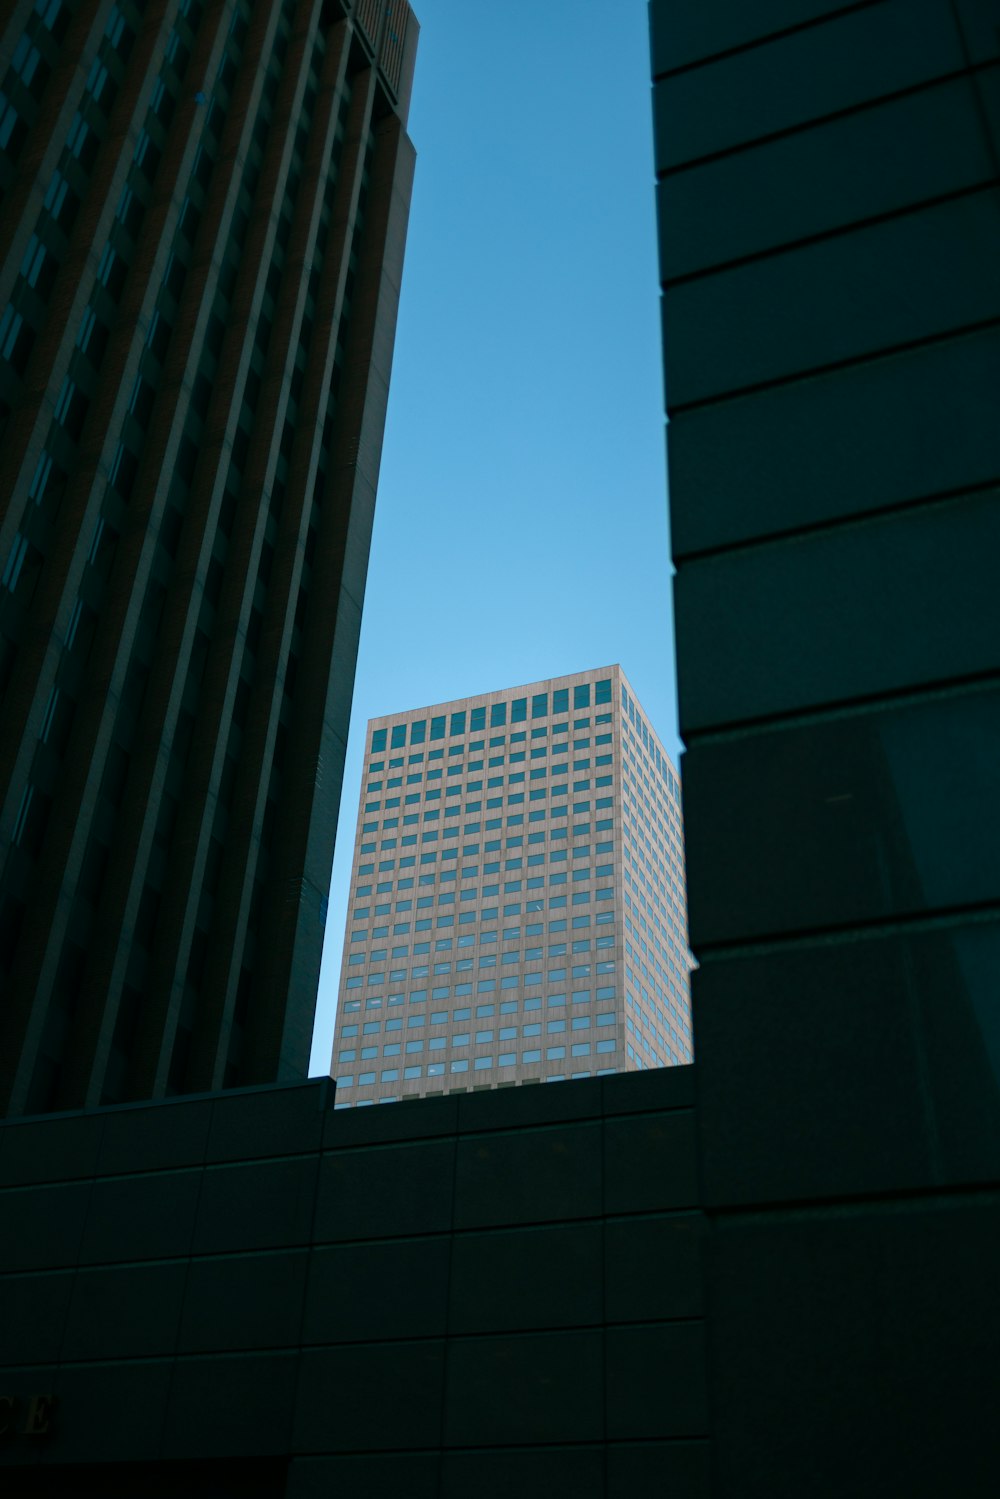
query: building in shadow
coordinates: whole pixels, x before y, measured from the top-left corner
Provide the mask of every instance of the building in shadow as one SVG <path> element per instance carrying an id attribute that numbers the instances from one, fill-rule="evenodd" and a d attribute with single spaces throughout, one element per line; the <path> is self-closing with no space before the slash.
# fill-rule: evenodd
<path id="1" fill-rule="evenodd" d="M 184 0 L 51 1 L 8 5 L 2 25 L 0 372 L 0 940 L 0 1107 L 10 1115 L 306 1076 L 394 333 L 414 155 L 405 130 L 417 28 L 406 5 Z"/>

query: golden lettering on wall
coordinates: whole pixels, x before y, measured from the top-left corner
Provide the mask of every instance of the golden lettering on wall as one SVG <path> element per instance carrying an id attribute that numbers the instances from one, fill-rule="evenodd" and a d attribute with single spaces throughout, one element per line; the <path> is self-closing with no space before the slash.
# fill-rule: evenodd
<path id="1" fill-rule="evenodd" d="M 38 1437 L 51 1433 L 57 1398 L 51 1394 L 35 1394 L 27 1398 L 25 1413 L 21 1409 L 23 1403 L 20 1397 L 12 1395 L 0 1395 L 0 1440 L 17 1436 Z"/>

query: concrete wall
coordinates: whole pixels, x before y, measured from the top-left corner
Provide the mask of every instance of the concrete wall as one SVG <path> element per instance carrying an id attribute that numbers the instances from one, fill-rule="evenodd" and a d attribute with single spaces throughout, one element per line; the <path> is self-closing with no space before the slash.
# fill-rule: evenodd
<path id="1" fill-rule="evenodd" d="M 728 1496 L 984 1494 L 1000 1488 L 997 1261 L 1000 1250 L 1000 1022 L 995 975 L 1000 971 L 1000 601 L 995 564 L 1000 528 L 999 190 L 1000 8 L 993 0 L 758 0 L 653 0 L 654 93 L 676 621 L 691 943 L 700 964 L 693 987 L 699 1145 L 710 1230 L 711 1386 L 716 1492 Z"/>
<path id="2" fill-rule="evenodd" d="M 165 1493 L 228 1495 L 226 1471 L 253 1457 L 262 1493 L 310 1498 L 342 1489 L 367 1496 L 567 1495 L 624 1499 L 666 1483 L 677 1499 L 706 1495 L 708 1421 L 691 1067 L 335 1113 L 332 1085 L 316 1083 L 5 1124 L 0 1132 L 0 1393 L 20 1398 L 12 1429 L 0 1442 L 6 1494 L 115 1492 L 125 1471 L 142 1491 L 158 1477 Z M 42 1392 L 58 1399 L 50 1435 L 23 1435 L 30 1397 Z"/>

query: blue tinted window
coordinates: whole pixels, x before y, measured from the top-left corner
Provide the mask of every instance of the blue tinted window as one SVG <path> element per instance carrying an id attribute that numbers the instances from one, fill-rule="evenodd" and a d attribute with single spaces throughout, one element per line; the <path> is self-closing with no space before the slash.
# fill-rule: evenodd
<path id="1" fill-rule="evenodd" d="M 410 741 L 411 745 L 424 743 L 426 740 L 426 720 L 413 722 L 410 726 Z"/>
<path id="2" fill-rule="evenodd" d="M 511 704 L 511 722 L 517 722 L 525 720 L 527 716 L 527 698 L 513 700 Z"/>
<path id="3" fill-rule="evenodd" d="M 442 716 L 432 718 L 430 722 L 430 736 L 431 740 L 442 739 L 445 735 L 446 718 L 443 714 Z"/>
<path id="4" fill-rule="evenodd" d="M 373 753 L 377 753 L 385 750 L 387 738 L 387 729 L 373 731 L 372 736 L 371 748 Z"/>
<path id="5" fill-rule="evenodd" d="M 452 712 L 451 719 L 450 732 L 451 736 L 464 735 L 466 728 L 466 711 Z"/>

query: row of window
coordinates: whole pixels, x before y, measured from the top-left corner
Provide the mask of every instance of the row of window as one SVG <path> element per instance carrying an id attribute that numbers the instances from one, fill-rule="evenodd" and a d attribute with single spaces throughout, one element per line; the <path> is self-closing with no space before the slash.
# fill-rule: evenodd
<path id="1" fill-rule="evenodd" d="M 416 876 L 403 876 L 392 879 L 379 880 L 375 885 L 358 885 L 354 893 L 356 899 L 370 898 L 374 894 L 409 891 L 415 888 L 430 888 L 456 881 L 457 871 L 451 870 Z M 558 887 L 570 883 L 570 872 L 563 870 L 549 872 L 547 876 L 538 875 L 513 878 L 482 885 L 482 898 L 498 897 L 502 890 L 504 895 L 520 893 L 524 890 Z M 440 905 L 453 902 L 457 892 L 461 901 L 476 900 L 479 895 L 479 886 L 469 886 L 458 891 L 438 889 L 435 896 L 419 897 L 418 903 L 430 904 L 435 898 Z M 613 864 L 592 867 L 588 865 L 573 869 L 571 875 L 571 883 L 589 882 L 593 877 L 599 880 L 614 878 Z M 462 869 L 462 880 L 478 878 L 478 871 Z M 528 861 L 535 866 L 546 863 L 543 856 Z M 550 856 L 550 862 L 559 861 L 560 855 L 556 853 Z M 563 850 L 562 859 L 567 857 Z"/>
<path id="2" fill-rule="evenodd" d="M 530 737 L 524 733 L 512 734 L 509 739 L 503 735 L 492 738 L 453 745 L 446 751 L 442 749 L 423 751 L 381 759 L 371 758 L 368 763 L 368 776 L 395 770 L 402 772 L 404 766 L 409 768 L 408 780 L 421 781 L 424 772 L 413 771 L 412 767 L 448 760 L 447 775 L 452 776 L 483 771 L 483 759 L 471 759 L 466 768 L 463 757 L 483 756 L 489 747 L 489 767 L 493 768 L 545 758 L 549 755 L 549 729 L 532 730 Z M 610 714 L 595 720 L 595 726 L 603 731 L 593 736 L 589 718 L 574 725 L 574 730 L 585 729 L 585 733 L 575 733 L 571 742 L 568 736 L 569 731 L 566 725 L 553 729 L 551 751 L 553 757 L 569 753 L 571 746 L 576 751 L 613 744 Z M 426 770 L 427 779 L 442 778 L 442 767 Z"/>
<path id="3" fill-rule="evenodd" d="M 388 1034 L 402 1029 L 403 1021 L 400 1015 L 376 1020 L 344 1024 L 338 1033 L 343 1036 Z M 568 998 L 574 1008 L 595 1003 L 595 992 L 588 990 L 575 990 L 568 992 L 553 993 L 546 996 L 546 1009 L 565 1009 Z M 430 1026 L 471 1022 L 472 1006 L 464 1005 L 451 1010 L 432 1011 L 429 1016 Z M 614 1003 L 615 986 L 600 986 L 596 992 L 596 1003 L 601 1004 Z M 500 1016 L 518 1013 L 519 1005 L 515 995 L 499 1003 Z M 494 1002 L 475 1006 L 476 1020 L 490 1018 L 497 1012 Z M 537 996 L 525 996 L 521 1008 L 525 1013 L 540 1010 L 541 998 Z M 407 1029 L 422 1028 L 428 1018 L 425 1014 L 415 1014 L 408 1017 Z M 410 1004 L 426 1004 L 426 991 L 416 991 L 410 995 Z M 439 995 L 434 991 L 438 1000 L 449 998 L 447 991 Z M 403 995 L 394 1001 L 401 1006 Z"/>
<path id="4" fill-rule="evenodd" d="M 388 746 L 392 748 L 445 738 L 447 733 L 452 737 L 485 730 L 488 718 L 490 727 L 502 727 L 512 723 L 528 720 L 529 698 L 527 696 L 470 709 L 462 709 L 398 725 L 390 729 L 375 729 L 371 737 L 371 752 L 378 753 Z M 586 683 L 570 688 L 556 689 L 551 695 L 551 715 L 568 714 L 571 691 L 574 712 L 589 710 L 592 702 L 596 705 L 612 702 L 611 679 L 602 679 L 593 685 Z M 550 693 L 532 694 L 530 701 L 532 719 L 549 717 Z"/>
<path id="5" fill-rule="evenodd" d="M 375 757 L 385 751 L 371 753 L 368 763 L 369 773 L 384 770 L 387 764 L 390 769 L 454 759 L 462 756 L 484 754 L 486 750 L 503 752 L 495 763 L 503 763 L 509 751 L 511 759 L 525 759 L 524 752 L 530 742 L 532 758 L 547 754 L 546 741 L 552 738 L 552 754 L 567 753 L 571 724 L 565 723 L 533 728 L 529 732 L 523 731 L 453 744 L 445 748 L 421 750 L 407 754 L 389 755 L 388 760 Z M 613 714 L 605 713 L 572 721 L 573 745 L 590 745 L 590 735 L 594 729 L 601 729 L 597 743 L 612 743 Z"/>
<path id="6" fill-rule="evenodd" d="M 431 1037 L 427 1043 L 427 1050 L 435 1051 L 493 1044 L 494 1032 L 491 1028 L 472 1032 L 461 1032 L 448 1036 Z M 548 1020 L 545 1026 L 546 1034 L 564 1034 L 567 1030 L 567 1021 L 563 1017 Z M 520 1027 L 521 1039 L 533 1038 L 542 1035 L 541 1022 L 527 1022 Z M 591 1030 L 591 1017 L 587 1015 L 571 1017 L 569 1027 L 572 1032 Z M 516 1040 L 519 1034 L 517 1026 L 500 1027 L 496 1035 L 500 1042 Z M 404 1042 L 390 1041 L 382 1045 L 381 1052 L 384 1057 L 400 1055 Z M 405 1041 L 405 1052 L 412 1055 L 422 1053 L 425 1044 L 422 1037 Z M 352 1045 L 338 1052 L 338 1061 L 342 1063 L 355 1061 L 359 1055 L 356 1047 Z M 595 1027 L 610 1027 L 616 1023 L 613 1011 L 596 1016 Z M 360 1056 L 362 1060 L 376 1057 L 379 1053 L 378 1045 L 370 1043 L 361 1047 Z M 345 1028 L 343 1035 L 347 1036 L 349 1030 L 357 1031 L 357 1027 Z"/>
<path id="7" fill-rule="evenodd" d="M 521 807 L 527 802 L 537 802 L 559 797 L 584 796 L 594 788 L 601 789 L 611 785 L 612 777 L 598 777 L 592 782 L 588 780 L 574 782 L 571 794 L 569 783 L 561 783 L 550 788 L 538 788 L 527 792 L 517 791 L 486 797 L 485 810 L 495 811 L 505 807 Z M 467 817 L 482 813 L 484 805 L 482 798 L 462 804 L 458 801 L 439 807 L 425 807 L 422 814 L 412 811 L 403 815 L 404 826 L 439 821 L 443 812 L 445 818 L 458 818 L 464 810 Z M 397 796 L 365 802 L 363 812 L 364 817 L 390 812 L 394 814 L 394 820 L 383 819 L 383 828 L 397 827 L 400 808 L 422 801 L 420 795 L 401 800 Z M 588 814 L 595 808 L 599 810 L 614 807 L 613 799 L 609 796 L 572 802 L 573 815 Z M 548 815 L 554 818 L 569 815 L 570 806 L 551 806 Z M 486 829 L 499 829 L 502 825 L 500 817 L 485 822 Z M 544 821 L 547 813 L 536 810 L 529 821 Z M 481 832 L 481 823 L 465 828 L 466 833 L 475 834 Z M 460 797 L 463 793 L 459 787 L 447 792 L 448 797 Z M 517 819 L 508 819 L 508 825 L 523 825 L 523 814 Z M 423 800 L 435 800 L 437 794 L 430 792 Z"/>
<path id="8" fill-rule="evenodd" d="M 389 980 L 406 978 L 407 972 L 412 979 L 427 979 L 433 971 L 434 976 L 451 974 L 453 966 L 450 961 L 442 961 L 432 965 L 424 963 L 388 971 Z M 615 966 L 612 958 L 596 962 L 579 963 L 572 966 L 572 977 L 589 977 L 592 971 L 599 973 L 613 973 Z M 382 965 L 386 964 L 386 950 L 380 949 L 368 953 L 360 952 L 349 955 L 349 966 L 369 963 Z M 541 961 L 541 949 L 529 950 L 538 957 L 524 958 L 517 948 L 503 953 L 500 959 L 501 965 L 518 967 L 526 961 Z M 478 966 L 480 971 L 497 968 L 498 959 L 496 953 L 480 956 Z M 385 979 L 387 974 L 383 965 L 367 974 L 369 984 L 373 985 Z M 457 961 L 454 965 L 455 973 L 471 972 L 474 963 L 471 958 Z M 549 980 L 565 978 L 567 971 L 565 967 L 549 969 Z M 541 981 L 542 974 L 540 969 L 537 973 L 527 972 L 525 982 L 536 983 Z M 508 987 L 517 982 L 516 976 L 503 980 L 503 986 Z M 587 948 L 589 943 L 579 945 Z"/>
<path id="9" fill-rule="evenodd" d="M 601 950 L 615 946 L 614 933 L 600 934 L 593 943 L 590 937 L 574 938 L 569 945 L 565 940 L 550 944 L 545 951 L 542 946 L 525 948 L 522 955 L 518 950 L 505 949 L 500 960 L 504 963 L 541 961 L 544 955 L 554 958 L 566 955 L 568 951 L 575 955 L 590 952 L 592 945 Z M 412 945 L 412 956 L 419 957 L 435 952 L 452 952 L 454 945 L 453 938 L 443 938 L 432 943 L 426 940 Z M 411 951 L 409 941 L 379 951 L 393 959 L 408 959 Z M 502 929 L 501 938 L 503 942 L 521 942 L 523 935 L 520 925 Z M 351 945 L 368 942 L 371 938 L 368 928 L 352 930 Z M 473 967 L 473 957 L 467 956 L 455 960 L 455 971 L 467 971 Z M 496 952 L 481 956 L 480 966 L 496 966 L 497 957 Z M 459 939 L 458 948 L 466 949 L 475 945 L 475 935 Z M 489 946 L 496 944 L 497 932 L 483 934 L 483 944 Z M 446 972 L 449 968 L 435 965 L 434 972 Z M 647 950 L 643 942 L 643 952 Z"/>
<path id="10" fill-rule="evenodd" d="M 430 767 L 425 770 L 412 768 L 425 764 L 425 754 L 421 752 L 406 756 L 407 775 L 403 777 L 404 757 L 400 756 L 387 760 L 371 760 L 368 767 L 367 790 L 379 790 L 388 764 L 389 777 L 385 784 L 389 787 L 418 784 L 428 781 L 460 777 L 500 768 L 546 759 L 551 751 L 546 744 L 492 753 L 487 758 L 470 758 L 467 764 L 462 757 L 468 752 L 469 756 L 484 755 L 484 741 L 475 744 L 454 746 L 448 752 L 449 761 L 455 756 L 461 757 L 446 766 Z M 599 749 L 612 744 L 613 736 L 610 731 L 591 736 L 586 735 L 572 739 L 573 753 L 590 752 L 592 745 Z M 569 757 L 570 741 L 565 740 L 550 747 L 553 758 L 565 755 Z M 444 758 L 444 750 L 428 752 L 426 762 Z M 490 748 L 504 743 L 500 740 L 490 740 Z M 558 772 L 560 766 L 554 766 L 553 771 Z"/>
<path id="11" fill-rule="evenodd" d="M 423 851 L 419 857 L 419 865 L 425 867 L 459 859 L 458 846 L 448 849 Z M 593 851 L 599 855 L 613 853 L 613 840 L 606 840 L 594 844 L 575 844 L 572 850 L 573 861 L 590 857 Z M 506 856 L 503 866 L 505 870 L 518 870 L 524 867 L 523 855 Z M 417 857 L 415 853 L 399 857 L 398 869 L 416 867 Z M 379 859 L 378 872 L 391 871 L 397 867 L 397 858 Z M 480 844 L 465 846 L 461 851 L 461 858 L 479 857 Z M 544 845 L 547 835 L 543 831 L 529 835 L 528 846 Z M 545 853 L 528 854 L 527 866 L 536 866 L 545 862 Z M 371 841 L 360 845 L 360 856 L 374 855 L 377 843 Z M 549 862 L 566 861 L 567 849 L 556 849 L 549 856 Z M 398 846 L 394 838 L 380 842 L 380 851 L 392 853 Z M 482 867 L 485 874 L 499 872 L 500 860 L 486 862 Z M 462 879 L 479 873 L 479 865 L 462 865 Z M 492 840 L 485 845 L 486 852 L 499 852 L 502 840 Z M 553 842 L 566 840 L 567 829 L 553 829 Z M 373 863 L 367 866 L 359 865 L 358 878 L 366 872 L 374 873 L 375 867 Z M 523 836 L 516 843 L 516 848 L 524 848 Z M 404 840 L 411 848 L 416 839 Z M 454 878 L 452 872 L 440 878 Z"/>
<path id="12" fill-rule="evenodd" d="M 412 1064 L 401 1069 L 391 1068 L 382 1070 L 380 1077 L 375 1070 L 363 1071 L 357 1074 L 336 1074 L 337 1088 L 374 1085 L 377 1080 L 385 1083 L 414 1078 L 440 1076 L 446 1072 L 463 1073 L 471 1070 L 477 1073 L 485 1073 L 496 1067 L 501 1069 L 515 1067 L 518 1060 L 516 1051 L 473 1058 L 456 1058 L 446 1062 L 433 1062 L 426 1065 L 426 1073 L 422 1065 Z M 591 1043 L 576 1043 L 569 1047 L 555 1046 L 545 1049 L 545 1060 L 550 1061 L 564 1060 L 567 1056 L 580 1057 L 592 1055 Z M 542 1048 L 529 1048 L 522 1051 L 520 1060 L 523 1065 L 542 1062 Z M 592 1052 L 608 1055 L 616 1050 L 616 1042 L 612 1039 L 596 1042 Z"/>
<path id="13" fill-rule="evenodd" d="M 612 925 L 614 921 L 614 910 L 598 911 L 592 919 L 591 913 L 583 913 L 572 917 L 569 921 L 565 918 L 552 919 L 547 923 L 549 935 L 557 935 L 566 931 L 569 924 L 574 931 L 591 927 L 592 921 L 598 925 Z M 450 950 L 453 942 L 460 950 L 477 944 L 484 946 L 497 942 L 500 933 L 495 929 L 490 931 L 479 931 L 453 936 L 437 937 L 434 944 L 435 951 Z M 352 940 L 369 938 L 374 941 L 387 939 L 390 933 L 390 925 L 377 925 L 372 928 L 360 927 L 352 928 Z M 391 930 L 393 936 L 409 936 L 412 927 L 415 931 L 426 930 L 430 925 L 429 921 L 415 922 L 407 921 L 393 923 Z M 546 926 L 545 922 L 528 922 L 523 929 L 528 938 L 542 936 Z M 508 931 L 520 931 L 520 928 L 503 928 L 505 939 Z"/>
<path id="14" fill-rule="evenodd" d="M 430 844 L 442 839 L 458 837 L 460 830 L 456 824 L 439 829 L 424 829 L 419 836 L 420 844 Z M 523 827 L 526 819 L 522 813 L 508 815 L 504 820 L 497 818 L 486 820 L 485 827 L 487 831 L 499 830 L 504 822 L 508 830 Z M 590 823 L 573 824 L 571 829 L 549 828 L 549 838 L 590 836 L 592 831 Z M 528 814 L 528 823 L 547 822 L 552 818 L 560 818 L 567 815 L 569 809 L 564 805 L 546 810 L 535 811 Z M 466 838 L 480 835 L 484 826 L 478 820 L 460 829 Z M 398 815 L 382 819 L 383 832 L 393 832 L 399 828 L 400 822 Z M 613 818 L 597 818 L 593 829 L 598 832 L 610 831 L 613 827 Z M 362 823 L 362 836 L 366 837 L 379 831 L 378 820 Z M 523 832 L 506 839 L 506 847 L 522 847 L 524 842 Z M 402 846 L 413 847 L 417 842 L 417 833 L 403 834 Z M 483 846 L 486 852 L 501 847 L 498 839 L 487 840 Z M 411 814 L 403 818 L 404 827 L 416 824 L 420 817 Z M 458 808 L 445 810 L 447 818 L 456 815 Z M 601 801 L 598 810 L 603 810 L 605 805 L 613 805 L 610 798 L 607 802 Z M 529 843 L 534 836 L 529 834 Z"/>
<path id="15" fill-rule="evenodd" d="M 559 910 L 591 904 L 593 900 L 599 901 L 614 900 L 614 886 L 591 891 L 576 892 L 570 897 L 562 895 L 528 899 L 524 902 L 510 902 L 500 906 L 484 907 L 480 910 L 459 913 L 458 925 L 489 922 L 540 913 L 544 910 Z M 418 918 L 413 925 L 416 931 L 435 929 L 450 929 L 455 927 L 455 915 L 448 913 L 430 917 Z M 376 917 L 390 914 L 390 902 L 383 902 L 371 907 L 353 907 L 351 920 L 358 921 L 368 920 L 373 912 Z M 449 897 L 428 897 L 419 899 L 416 903 L 418 909 L 426 909 L 434 904 L 436 898 L 441 906 L 453 902 L 453 894 Z M 391 908 L 397 915 L 413 911 L 414 901 L 407 899 L 395 901 Z"/>
<path id="16" fill-rule="evenodd" d="M 499 988 L 501 992 L 539 987 L 546 981 L 550 983 L 566 983 L 567 969 L 550 969 L 547 974 L 542 970 L 505 975 L 500 979 Z M 473 983 L 469 981 L 448 985 L 438 985 L 431 989 L 431 999 L 442 999 L 450 997 L 453 991 L 455 997 L 463 997 L 473 992 Z M 496 978 L 479 978 L 475 985 L 475 993 L 494 993 L 498 987 Z M 572 971 L 572 980 L 590 979 L 593 965 L 575 965 Z M 389 984 L 404 985 L 408 980 L 407 969 L 393 971 L 389 976 Z M 382 971 L 368 976 L 368 986 L 381 988 L 387 976 Z M 597 965 L 597 973 L 606 976 L 614 973 L 614 962 Z M 413 981 L 427 980 L 427 969 L 422 972 L 414 970 L 408 976 Z"/>

